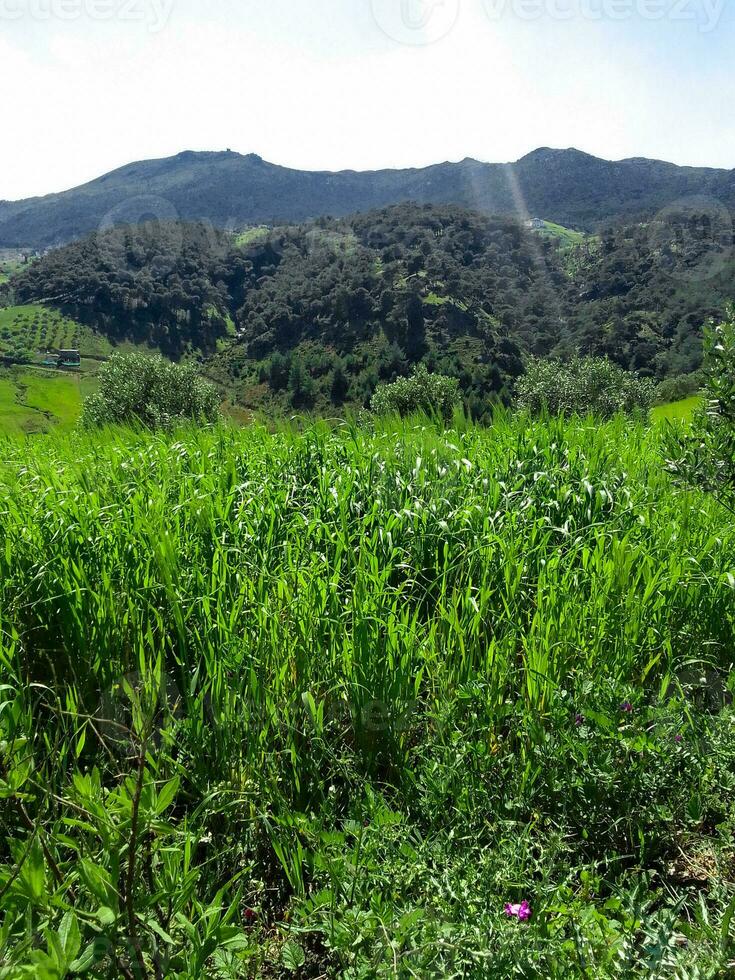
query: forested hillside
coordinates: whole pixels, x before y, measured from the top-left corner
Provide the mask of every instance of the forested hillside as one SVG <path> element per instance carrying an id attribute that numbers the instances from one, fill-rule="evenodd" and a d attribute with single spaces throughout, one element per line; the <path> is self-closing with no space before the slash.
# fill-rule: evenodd
<path id="1" fill-rule="evenodd" d="M 657 379 L 696 370 L 701 360 L 701 327 L 708 318 L 721 315 L 726 301 L 735 295 L 735 265 L 732 226 L 710 227 L 704 214 L 668 213 L 665 220 L 606 231 L 597 237 L 538 234 L 511 218 L 490 217 L 454 206 L 400 205 L 344 219 L 320 219 L 300 225 L 256 229 L 238 236 L 214 231 L 203 224 L 153 223 L 107 231 L 55 251 L 17 274 L 3 289 L 15 303 L 45 302 L 120 341 L 147 342 L 172 357 L 196 355 L 207 372 L 243 404 L 320 410 L 349 403 L 363 406 L 378 383 L 407 373 L 417 361 L 460 380 L 467 406 L 481 416 L 493 397 L 507 397 L 527 355 L 603 354 L 625 367 Z"/>

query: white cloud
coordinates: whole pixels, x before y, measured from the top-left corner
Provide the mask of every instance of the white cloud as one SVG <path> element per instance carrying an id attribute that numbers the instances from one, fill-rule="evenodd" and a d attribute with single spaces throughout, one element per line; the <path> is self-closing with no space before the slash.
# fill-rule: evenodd
<path id="1" fill-rule="evenodd" d="M 485 15 L 481 0 L 462 0 L 456 25 L 432 45 L 408 45 L 391 40 L 370 16 L 370 0 L 310 0 L 219 0 L 216 6 L 197 0 L 177 0 L 165 29 L 153 33 L 144 21 L 12 22 L 0 42 L 0 83 L 3 95 L 3 151 L 0 155 L 0 198 L 11 199 L 72 186 L 131 160 L 172 154 L 186 148 L 252 150 L 275 162 L 298 167 L 328 169 L 419 165 L 469 155 L 491 160 L 512 160 L 539 145 L 575 146 L 604 156 L 653 155 L 685 162 L 735 166 L 735 139 L 729 115 L 735 90 L 723 28 L 705 38 L 681 24 L 669 71 L 654 40 L 667 25 L 646 24 L 647 34 L 631 34 L 631 25 L 584 22 L 493 21 Z M 696 46 L 702 87 L 692 86 Z"/>

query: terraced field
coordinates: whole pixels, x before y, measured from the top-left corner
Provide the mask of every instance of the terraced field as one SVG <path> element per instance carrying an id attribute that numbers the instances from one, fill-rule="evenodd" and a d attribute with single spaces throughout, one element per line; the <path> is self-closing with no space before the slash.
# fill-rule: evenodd
<path id="1" fill-rule="evenodd" d="M 42 361 L 44 352 L 52 349 L 71 348 L 80 350 L 83 358 L 98 359 L 108 357 L 114 348 L 104 336 L 52 309 L 38 305 L 0 308 L 0 356 L 15 357 L 30 361 Z"/>

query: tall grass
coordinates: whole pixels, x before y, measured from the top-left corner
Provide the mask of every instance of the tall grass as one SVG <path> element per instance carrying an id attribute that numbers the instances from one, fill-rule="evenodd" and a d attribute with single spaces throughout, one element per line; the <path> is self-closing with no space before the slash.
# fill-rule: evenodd
<path id="1" fill-rule="evenodd" d="M 500 418 L 487 430 L 459 420 L 448 432 L 427 421 L 309 426 L 305 431 L 215 428 L 158 436 L 121 430 L 1 446 L 0 620 L 4 692 L 0 698 L 4 855 L 0 884 L 6 976 L 62 976 L 86 969 L 99 976 L 265 976 L 291 970 L 306 976 L 665 976 L 687 964 L 712 977 L 733 958 L 727 837 L 735 823 L 727 795 L 735 782 L 732 724 L 735 528 L 708 498 L 675 492 L 661 468 L 656 431 L 627 423 Z M 504 919 L 503 903 L 531 897 L 535 915 L 528 927 Z M 75 929 L 81 939 L 72 957 L 61 955 Z"/>

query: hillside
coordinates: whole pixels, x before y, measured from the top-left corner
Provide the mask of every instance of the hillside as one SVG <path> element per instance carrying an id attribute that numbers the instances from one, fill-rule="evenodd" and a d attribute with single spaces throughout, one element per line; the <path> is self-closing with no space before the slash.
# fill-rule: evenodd
<path id="1" fill-rule="evenodd" d="M 137 344 L 160 350 L 172 358 L 194 357 L 236 405 L 326 412 L 344 405 L 365 406 L 377 384 L 407 373 L 417 361 L 460 380 L 467 408 L 481 418 L 494 398 L 507 399 L 528 355 L 604 354 L 624 367 L 657 379 L 696 371 L 701 359 L 701 325 L 719 315 L 735 293 L 735 254 L 730 228 L 722 238 L 690 235 L 691 213 L 671 214 L 663 221 L 619 227 L 590 237 L 550 223 L 535 232 L 509 217 L 490 217 L 453 206 L 400 205 L 362 215 L 253 230 L 233 237 L 198 224 L 151 224 L 105 232 L 54 251 L 15 274 L 4 289 L 9 302 L 54 306 L 110 345 Z"/>
<path id="2" fill-rule="evenodd" d="M 0 247 L 46 247 L 71 241 L 101 227 L 151 218 L 192 220 L 206 219 L 217 227 L 238 227 L 246 224 L 293 222 L 324 215 L 340 216 L 408 201 L 439 204 L 452 203 L 492 214 L 535 215 L 563 225 L 591 231 L 603 224 L 648 217 L 685 195 L 703 195 L 735 207 L 735 171 L 685 167 L 641 158 L 611 163 L 574 149 L 562 150 L 542 148 L 513 163 L 495 164 L 468 159 L 416 169 L 363 172 L 308 172 L 274 165 L 253 154 L 243 155 L 231 152 L 185 152 L 170 158 L 132 163 L 73 190 L 18 202 L 0 202 Z"/>

